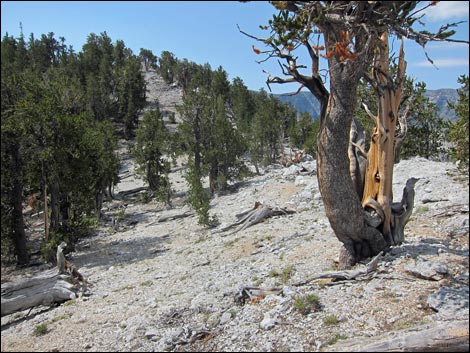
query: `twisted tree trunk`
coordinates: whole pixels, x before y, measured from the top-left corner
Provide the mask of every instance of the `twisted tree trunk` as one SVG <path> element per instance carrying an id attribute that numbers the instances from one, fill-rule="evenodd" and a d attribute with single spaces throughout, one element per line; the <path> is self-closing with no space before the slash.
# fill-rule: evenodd
<path id="1" fill-rule="evenodd" d="M 317 158 L 318 170 L 317 174 L 326 214 L 337 238 L 343 243 L 345 251 L 341 254 L 340 261 L 343 268 L 351 266 L 360 259 L 362 252 L 362 246 L 366 232 L 364 220 L 364 212 L 350 174 L 350 162 L 348 158 L 349 136 L 352 118 L 351 109 L 354 104 L 356 84 L 337 86 L 335 80 L 343 81 L 338 77 L 331 75 L 331 93 L 326 114 L 322 120 L 318 142 L 318 154 Z M 347 75 L 343 70 L 338 76 Z M 378 248 L 384 247 L 380 244 Z"/>
<path id="2" fill-rule="evenodd" d="M 377 84 L 378 98 L 378 116 L 373 118 L 376 122 L 371 139 L 371 145 L 368 157 L 364 191 L 362 198 L 363 208 L 371 207 L 382 217 L 381 231 L 388 245 L 393 245 L 392 232 L 392 209 L 393 195 L 392 191 L 393 171 L 395 156 L 395 133 L 398 116 L 398 110 L 401 99 L 402 89 L 402 82 L 406 66 L 404 60 L 403 43 L 400 52 L 397 77 L 395 83 L 391 81 L 389 70 L 388 47 L 388 32 L 383 32 L 378 48 L 378 53 L 375 59 L 373 74 Z"/>
<path id="3" fill-rule="evenodd" d="M 330 62 L 331 91 L 326 109 L 322 111 L 320 132 L 318 139 L 318 179 L 327 217 L 338 239 L 343 243 L 344 247 L 340 255 L 340 267 L 345 268 L 350 267 L 361 259 L 376 255 L 391 245 L 400 244 L 404 239 L 404 228 L 412 212 L 416 179 L 410 179 L 404 191 L 401 202 L 393 203 L 392 183 L 394 162 L 400 145 L 395 142 L 396 127 L 398 119 L 398 110 L 401 99 L 402 83 L 406 66 L 402 44 L 400 52 L 397 77 L 393 82 L 391 78 L 388 56 L 388 32 L 381 35 L 375 58 L 372 80 L 379 99 L 379 108 L 377 116 L 367 111 L 376 122 L 369 151 L 364 151 L 364 134 L 360 125 L 353 121 L 351 112 L 355 104 L 357 81 L 355 80 L 354 65 L 346 62 Z"/>

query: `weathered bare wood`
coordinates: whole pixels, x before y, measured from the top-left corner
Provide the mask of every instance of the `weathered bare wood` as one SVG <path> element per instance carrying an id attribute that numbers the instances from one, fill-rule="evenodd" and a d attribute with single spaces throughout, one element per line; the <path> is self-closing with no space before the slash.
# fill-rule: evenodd
<path id="1" fill-rule="evenodd" d="M 253 213 L 253 211 L 257 209 L 261 204 L 260 202 L 255 202 L 255 204 L 253 208 L 247 210 L 237 214 L 234 216 L 238 219 L 237 220 L 243 219 L 241 218 L 246 219 L 245 215 L 246 217 L 249 214 Z"/>
<path id="2" fill-rule="evenodd" d="M 340 280 L 353 280 L 359 277 L 368 275 L 376 270 L 379 259 L 383 254 L 383 251 L 377 255 L 364 267 L 358 269 L 339 271 L 334 271 L 321 273 L 313 276 L 305 280 L 300 281 L 292 285 L 295 286 L 302 286 L 307 284 L 317 279 L 330 278 L 337 281 Z"/>
<path id="3" fill-rule="evenodd" d="M 282 288 L 274 287 L 259 287 L 243 286 L 236 291 L 234 295 L 234 301 L 238 304 L 243 305 L 246 301 L 256 297 L 265 296 L 271 294 L 279 294 L 282 292 Z"/>
<path id="4" fill-rule="evenodd" d="M 178 171 L 183 170 L 188 168 L 188 165 L 183 165 L 178 167 L 172 168 L 170 172 L 173 173 Z"/>
<path id="5" fill-rule="evenodd" d="M 117 196 L 120 197 L 131 195 L 139 192 L 148 190 L 148 187 L 140 187 L 129 190 L 121 191 L 120 191 Z"/>
<path id="6" fill-rule="evenodd" d="M 240 213 L 235 215 L 237 219 L 237 221 L 217 231 L 216 233 L 223 232 L 227 230 L 243 223 L 249 219 L 251 217 L 257 212 L 258 204 L 257 205 L 256 203 L 254 208 Z"/>
<path id="7" fill-rule="evenodd" d="M 394 245 L 401 244 L 404 240 L 404 227 L 408 222 L 411 216 L 414 206 L 414 202 L 415 192 L 414 187 L 416 183 L 419 179 L 415 178 L 411 178 L 407 180 L 406 185 L 403 191 L 403 194 L 401 202 L 392 204 L 392 213 L 393 221 L 392 236 Z"/>
<path id="8" fill-rule="evenodd" d="M 458 321 L 439 321 L 428 324 L 416 326 L 412 328 L 400 331 L 393 331 L 373 338 L 360 337 L 342 341 L 333 346 L 328 346 L 328 351 L 353 352 L 388 352 L 392 351 L 407 352 L 468 352 L 469 348 L 469 320 L 460 320 Z"/>
<path id="9" fill-rule="evenodd" d="M 57 267 L 42 273 L 34 277 L 24 279 L 14 282 L 6 283 L 1 285 L 1 316 L 7 315 L 15 312 L 20 311 L 40 305 L 50 305 L 54 303 L 59 303 L 76 298 L 77 286 L 78 282 L 91 285 L 79 271 L 75 265 L 64 258 L 63 249 L 68 245 L 64 241 L 58 246 L 57 253 Z"/>
<path id="10" fill-rule="evenodd" d="M 397 164 L 400 162 L 400 153 L 401 147 L 405 139 L 408 130 L 407 117 L 411 107 L 412 106 L 408 103 L 402 115 L 398 117 L 398 122 L 399 130 L 396 131 L 395 136 L 394 159 L 394 163 Z"/>
<path id="11" fill-rule="evenodd" d="M 194 215 L 194 212 L 190 211 L 187 211 L 181 214 L 175 214 L 162 217 L 161 216 L 158 220 L 159 223 L 168 221 L 178 219 L 189 217 Z"/>
<path id="12" fill-rule="evenodd" d="M 124 174 L 119 176 L 119 180 L 121 181 L 127 178 L 135 175 L 134 173 L 128 172 Z"/>
<path id="13" fill-rule="evenodd" d="M 450 200 L 445 198 L 443 199 L 428 199 L 426 198 L 421 200 L 421 201 L 423 204 L 430 203 L 435 203 L 439 202 L 450 201 Z"/>
<path id="14" fill-rule="evenodd" d="M 445 211 L 432 214 L 433 217 L 448 217 L 453 216 L 456 214 L 460 214 L 469 213 L 468 205 L 462 204 L 456 204 L 448 207 L 447 206 Z"/>
<path id="15" fill-rule="evenodd" d="M 231 235 L 243 230 L 251 226 L 261 222 L 265 219 L 273 216 L 280 215 L 294 214 L 296 211 L 292 209 L 282 208 L 272 208 L 268 206 L 263 206 L 261 203 L 257 202 L 255 204 L 255 208 L 251 210 L 243 212 L 237 215 L 240 219 L 234 223 L 227 226 L 217 232 L 222 232 L 241 224 L 242 224 L 239 228 L 232 232 L 225 235 Z"/>
<path id="16" fill-rule="evenodd" d="M 72 276 L 63 274 L 59 274 L 56 267 L 35 277 L 11 283 L 2 284 L 1 289 L 1 316 L 3 316 L 40 305 L 49 305 L 62 302 L 76 298 Z"/>
<path id="17" fill-rule="evenodd" d="M 61 242 L 58 247 L 56 257 L 57 255 L 57 267 L 60 274 L 61 274 L 65 273 L 66 269 L 65 270 L 66 264 L 66 260 L 63 251 L 67 245 L 65 242 Z"/>
<path id="18" fill-rule="evenodd" d="M 367 154 L 365 151 L 365 133 L 364 129 L 360 123 L 357 119 L 353 119 L 351 126 L 350 135 L 350 143 L 348 151 L 349 157 L 350 168 L 350 172 L 353 184 L 359 197 L 361 198 L 363 193 L 364 181 L 366 167 L 367 161 Z"/>
<path id="19" fill-rule="evenodd" d="M 230 234 L 234 234 L 260 222 L 267 218 L 271 216 L 272 209 L 269 207 L 261 207 L 248 218 L 243 224 L 243 225 L 233 232 Z"/>
<path id="20" fill-rule="evenodd" d="M 373 75 L 379 90 L 378 114 L 375 120 L 376 125 L 371 136 L 371 144 L 368 156 L 364 190 L 362 197 L 362 207 L 371 206 L 370 200 L 375 200 L 380 206 L 380 210 L 383 214 L 381 233 L 387 244 L 393 243 L 394 223 L 392 212 L 393 195 L 392 190 L 393 169 L 395 157 L 395 135 L 398 118 L 398 110 L 402 95 L 402 85 L 406 64 L 404 57 L 403 42 L 401 43 L 397 75 L 393 81 L 393 85 L 390 84 L 388 49 L 388 32 L 384 31 L 381 36 L 377 47 L 378 53 L 375 58 L 373 70 Z"/>

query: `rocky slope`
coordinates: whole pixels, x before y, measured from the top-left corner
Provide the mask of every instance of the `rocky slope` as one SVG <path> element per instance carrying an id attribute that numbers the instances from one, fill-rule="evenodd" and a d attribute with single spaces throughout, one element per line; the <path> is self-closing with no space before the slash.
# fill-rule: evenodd
<path id="1" fill-rule="evenodd" d="M 230 193 L 219 195 L 211 201 L 211 214 L 216 215 L 222 224 L 211 230 L 199 226 L 194 216 L 159 223 L 162 218 L 190 211 L 183 199 L 187 188 L 183 177 L 185 169 L 176 168 L 170 175 L 175 194 L 174 209 L 169 209 L 155 202 L 143 203 L 137 193 L 105 204 L 106 223 L 92 236 L 81 240 L 69 258 L 92 283 L 88 291 L 77 299 L 53 308 L 41 307 L 1 318 L 1 351 L 329 351 L 349 340 L 381 337 L 386 332 L 397 332 L 416 325 L 453 320 L 469 320 L 468 176 L 462 177 L 453 164 L 416 158 L 396 164 L 394 174 L 394 195 L 398 200 L 408 177 L 417 177 L 415 208 L 412 218 L 406 227 L 406 242 L 379 258 L 377 270 L 367 276 L 349 281 L 316 280 L 303 285 L 297 283 L 316 274 L 334 270 L 340 245 L 333 233 L 325 216 L 315 173 L 301 173 L 302 169 L 315 171 L 315 161 L 308 160 L 288 168 L 273 165 L 262 174 L 235 184 Z M 267 205 L 295 208 L 296 214 L 275 217 L 236 233 L 217 231 L 235 221 L 235 215 L 252 207 L 257 200 Z M 144 185 L 134 173 L 132 160 L 127 157 L 124 161 L 117 193 Z M 235 300 L 242 286 L 281 289 L 253 297 L 244 302 Z M 2 268 L 2 281 L 12 280 L 49 267 L 44 267 L 10 271 Z M 177 88 L 169 88 L 164 98 L 170 102 L 178 96 Z M 45 323 L 46 331 L 40 334 L 37 327 Z M 117 227 L 112 228 L 111 218 L 118 219 Z M 171 104 L 165 105 L 160 98 L 163 109 L 171 110 Z"/>

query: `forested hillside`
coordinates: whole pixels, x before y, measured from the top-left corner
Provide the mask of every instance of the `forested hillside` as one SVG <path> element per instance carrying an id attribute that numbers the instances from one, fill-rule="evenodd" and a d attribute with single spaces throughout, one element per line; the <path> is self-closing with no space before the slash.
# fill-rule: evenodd
<path id="1" fill-rule="evenodd" d="M 295 146 L 302 147 L 308 137 L 306 131 L 301 132 L 296 122 L 296 110 L 263 91 L 250 92 L 239 77 L 230 82 L 223 68 L 212 69 L 209 64 L 200 64 L 177 58 L 166 50 L 158 57 L 146 48 L 135 54 L 120 39 L 115 42 L 104 32 L 99 35 L 91 33 L 79 52 L 66 44 L 66 40 L 51 33 L 46 35 L 14 38 L 7 35 L 2 39 L 2 166 L 2 233 L 2 256 L 14 255 L 18 263 L 26 264 L 29 260 L 25 232 L 24 207 L 29 205 L 29 214 L 43 211 L 45 236 L 41 251 L 45 261 L 53 260 L 54 249 L 63 239 L 72 244 L 100 219 L 103 201 L 113 198 L 112 188 L 117 182 L 120 162 L 117 150 L 119 138 L 135 141 L 132 153 L 149 188 L 149 197 L 156 197 L 171 205 L 171 187 L 167 179 L 171 161 L 184 154 L 189 160 L 190 172 L 186 175 L 191 188 L 189 200 L 199 213 L 201 222 L 209 225 L 208 202 L 211 194 L 225 190 L 231 181 L 249 175 L 245 163 L 246 157 L 257 167 L 275 162 L 281 155 L 283 143 L 295 134 Z M 168 109 L 160 110 L 155 90 L 148 96 L 146 74 L 155 70 L 167 85 L 178 87 L 182 90 L 182 100 Z M 201 186 L 201 178 L 210 178 L 210 192 L 207 196 Z M 302 127 L 312 131 L 313 121 Z"/>

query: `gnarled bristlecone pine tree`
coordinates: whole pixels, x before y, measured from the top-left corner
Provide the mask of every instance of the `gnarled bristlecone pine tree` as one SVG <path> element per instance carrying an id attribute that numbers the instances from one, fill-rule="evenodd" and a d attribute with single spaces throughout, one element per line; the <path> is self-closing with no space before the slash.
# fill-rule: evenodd
<path id="1" fill-rule="evenodd" d="M 266 46 L 265 50 L 252 46 L 256 54 L 268 56 L 262 61 L 277 57 L 284 77 L 267 75 L 267 84 L 296 82 L 300 83 L 299 91 L 305 86 L 321 103 L 320 130 L 317 140 L 318 156 L 318 178 L 327 216 L 336 236 L 344 244 L 340 256 L 340 265 L 344 268 L 350 267 L 360 260 L 376 254 L 404 241 L 404 228 L 412 212 L 414 200 L 414 185 L 418 179 L 410 178 L 407 182 L 400 202 L 393 203 L 392 185 L 394 160 L 404 136 L 405 119 L 399 116 L 399 107 L 402 100 L 402 83 L 406 68 L 403 39 L 407 38 L 416 42 L 424 48 L 429 41 L 470 42 L 450 38 L 455 32 L 449 29 L 459 23 L 445 24 L 435 33 L 415 30 L 413 26 L 428 7 L 434 6 L 439 2 L 393 1 L 271 1 L 278 11 L 266 26 L 259 26 L 270 33 L 263 38 L 239 31 Z M 355 109 L 358 83 L 362 77 L 376 90 L 378 102 L 378 113 L 367 112 L 376 123 L 372 132 L 369 151 L 365 152 L 364 133 L 352 117 Z M 388 40 L 390 36 L 399 38 L 402 42 L 398 56 L 398 69 L 395 75 L 391 73 L 389 58 L 392 54 L 389 49 Z M 299 64 L 296 52 L 305 48 L 311 60 L 309 74 L 300 73 L 308 66 Z M 327 61 L 328 70 L 320 70 L 323 58 Z M 325 85 L 326 74 L 329 78 L 329 91 Z"/>

